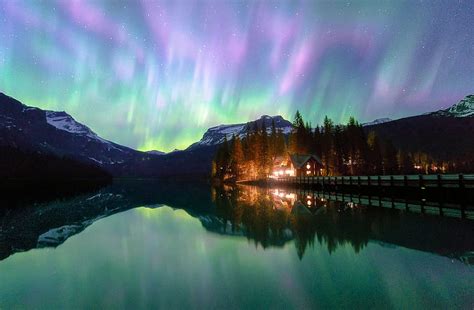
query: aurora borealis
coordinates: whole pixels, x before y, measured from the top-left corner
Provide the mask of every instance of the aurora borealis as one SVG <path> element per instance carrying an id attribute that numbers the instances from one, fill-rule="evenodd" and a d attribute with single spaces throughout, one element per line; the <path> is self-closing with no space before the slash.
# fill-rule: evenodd
<path id="1" fill-rule="evenodd" d="M 279 114 L 290 119 L 298 108 L 312 124 L 320 122 L 326 114 L 339 123 L 352 115 L 363 122 L 382 117 L 394 118 L 426 112 L 449 106 L 474 90 L 474 1 L 300 1 L 124 1 L 34 0 L 24 1 L 0 0 L 0 91 L 31 105 L 50 110 L 64 110 L 106 139 L 141 150 L 183 148 L 200 139 L 206 129 L 217 124 L 243 122 L 256 118 L 263 114 Z"/>

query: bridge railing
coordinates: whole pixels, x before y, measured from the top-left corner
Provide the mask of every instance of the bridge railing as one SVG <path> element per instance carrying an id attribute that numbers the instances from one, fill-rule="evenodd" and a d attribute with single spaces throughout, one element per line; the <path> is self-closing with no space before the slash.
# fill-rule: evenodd
<path id="1" fill-rule="evenodd" d="M 455 187 L 474 188 L 474 174 L 439 174 L 421 175 L 392 175 L 370 176 L 363 175 L 361 176 L 307 176 L 285 177 L 271 179 L 278 182 L 297 184 L 309 184 L 332 185 L 347 185 L 370 186 L 387 186 L 432 187 Z"/>

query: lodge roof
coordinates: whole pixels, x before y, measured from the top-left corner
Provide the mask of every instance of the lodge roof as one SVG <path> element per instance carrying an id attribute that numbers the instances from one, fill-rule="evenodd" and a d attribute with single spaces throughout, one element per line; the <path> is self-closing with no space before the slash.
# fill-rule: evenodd
<path id="1" fill-rule="evenodd" d="M 315 155 L 311 154 L 290 154 L 290 158 L 292 162 L 294 167 L 298 169 L 300 168 L 311 159 L 314 159 L 318 164 L 322 165 L 322 163 L 319 157 Z"/>

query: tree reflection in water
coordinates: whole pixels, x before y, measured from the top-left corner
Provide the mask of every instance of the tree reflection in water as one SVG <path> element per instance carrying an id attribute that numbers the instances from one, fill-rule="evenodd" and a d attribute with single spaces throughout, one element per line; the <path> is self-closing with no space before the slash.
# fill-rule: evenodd
<path id="1" fill-rule="evenodd" d="M 371 221 L 367 221 L 366 209 L 350 203 L 332 202 L 308 193 L 261 189 L 256 187 L 239 186 L 234 188 L 228 187 L 214 188 L 212 198 L 216 205 L 216 215 L 222 219 L 224 232 L 229 228 L 233 234 L 241 233 L 254 241 L 256 246 L 260 245 L 264 248 L 271 246 L 282 246 L 287 242 L 294 239 L 298 257 L 302 258 L 307 248 L 313 246 L 315 241 L 327 247 L 329 253 L 333 253 L 339 246 L 350 244 L 356 253 L 357 253 L 367 245 L 371 229 Z"/>

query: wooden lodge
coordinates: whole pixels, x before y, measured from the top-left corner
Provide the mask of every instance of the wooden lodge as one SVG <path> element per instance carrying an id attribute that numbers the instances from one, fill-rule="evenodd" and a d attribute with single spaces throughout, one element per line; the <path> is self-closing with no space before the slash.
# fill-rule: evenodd
<path id="1" fill-rule="evenodd" d="M 323 164 L 322 163 L 318 156 L 310 154 L 289 154 L 284 157 L 280 157 L 275 160 L 273 169 L 272 176 L 277 178 L 280 177 L 285 177 L 316 176 L 320 176 L 323 168 Z"/>

